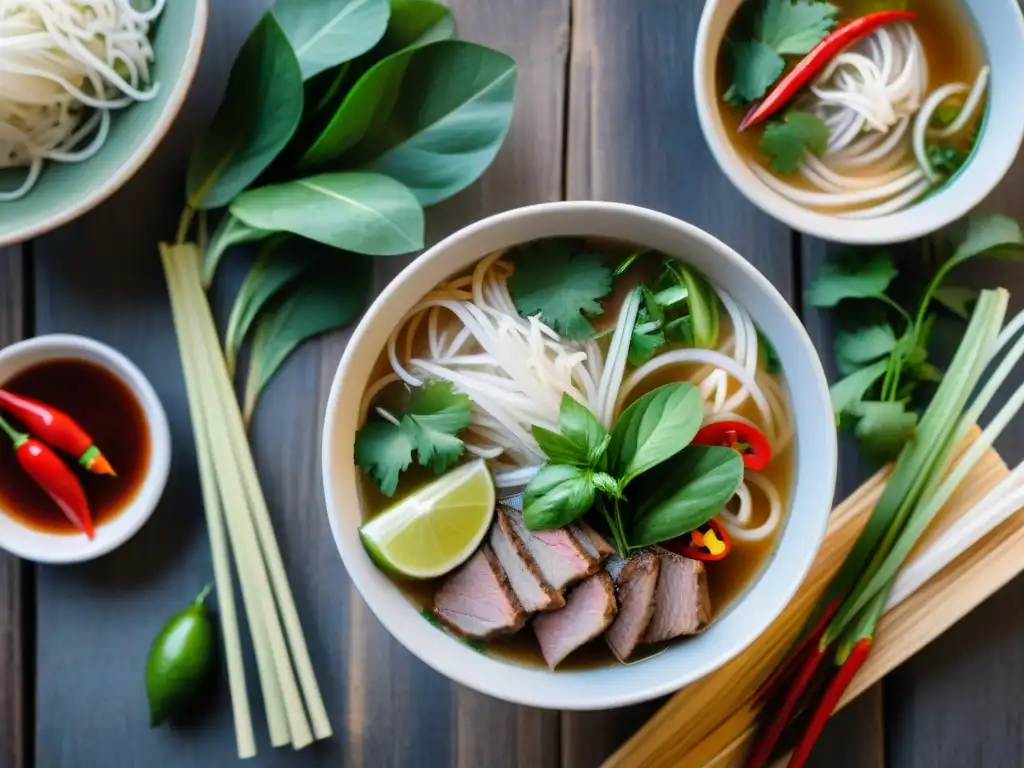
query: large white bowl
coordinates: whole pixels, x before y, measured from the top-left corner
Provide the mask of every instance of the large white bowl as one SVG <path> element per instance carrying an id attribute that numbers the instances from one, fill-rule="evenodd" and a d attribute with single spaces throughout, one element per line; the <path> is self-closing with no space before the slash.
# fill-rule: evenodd
<path id="1" fill-rule="evenodd" d="M 812 344 L 793 311 L 766 278 L 736 252 L 703 231 L 674 218 L 639 207 L 599 202 L 560 202 L 522 208 L 485 219 L 449 237 L 426 252 L 400 274 L 376 300 L 352 336 L 335 377 L 329 399 L 323 435 L 323 472 L 328 516 L 336 544 L 352 580 L 376 616 L 404 647 L 447 677 L 491 696 L 531 706 L 567 709 L 598 709 L 630 704 L 672 692 L 721 666 L 755 640 L 782 611 L 807 573 L 822 540 L 833 498 L 836 470 L 836 436 L 826 380 Z M 556 672 L 524 666 L 481 654 L 429 624 L 389 578 L 376 568 L 362 547 L 356 530 L 362 521 L 353 446 L 362 397 L 373 368 L 396 324 L 429 289 L 491 252 L 535 239 L 556 236 L 586 236 L 616 238 L 649 247 L 692 264 L 746 307 L 780 355 L 794 409 L 796 437 L 796 479 L 786 523 L 773 556 L 756 582 L 700 636 L 673 645 L 668 651 L 638 664 Z"/>
<path id="2" fill-rule="evenodd" d="M 856 245 L 877 245 L 901 242 L 927 235 L 963 217 L 981 202 L 1003 178 L 1015 160 L 1024 136 L 1024 100 L 1020 94 L 1020 73 L 1024 65 L 1024 20 L 1017 0 L 964 0 L 992 68 L 988 94 L 989 107 L 977 148 L 964 168 L 938 192 L 900 212 L 868 220 L 852 220 L 814 211 L 790 201 L 761 181 L 727 136 L 718 97 L 723 89 L 717 75 L 717 62 L 729 24 L 745 0 L 707 0 L 699 26 L 694 56 L 694 89 L 697 111 L 703 133 L 719 166 L 742 193 L 766 213 L 794 229 L 827 240 Z"/>

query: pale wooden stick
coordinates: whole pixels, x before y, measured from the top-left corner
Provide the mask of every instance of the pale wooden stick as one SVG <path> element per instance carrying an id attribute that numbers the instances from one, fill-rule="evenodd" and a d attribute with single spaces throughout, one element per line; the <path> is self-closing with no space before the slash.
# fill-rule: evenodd
<path id="1" fill-rule="evenodd" d="M 195 321 L 200 324 L 206 337 L 217 341 L 216 355 L 209 360 L 210 376 L 217 389 L 228 438 L 233 448 L 236 463 L 240 470 L 249 504 L 287 635 L 293 660 L 302 688 L 316 739 L 332 736 L 332 730 L 316 678 L 270 517 L 249 445 L 244 424 L 219 346 L 219 339 L 211 310 L 203 294 Z M 201 268 L 199 255 L 197 251 L 188 266 L 190 287 L 201 294 Z"/>
<path id="2" fill-rule="evenodd" d="M 186 383 L 188 404 L 196 447 L 200 480 L 205 514 L 209 535 L 222 638 L 224 644 L 238 755 L 243 759 L 256 756 L 256 748 L 241 647 L 229 557 L 219 496 L 214 477 L 209 445 L 198 403 L 197 384 L 188 350 L 188 341 L 184 334 L 183 310 L 178 293 L 171 285 L 174 268 L 170 262 L 174 257 L 173 252 L 161 245 L 160 250 L 165 270 Z"/>
<path id="3" fill-rule="evenodd" d="M 254 525 L 250 496 L 243 480 L 237 448 L 231 444 L 230 413 L 237 412 L 237 403 L 231 393 L 226 397 L 220 379 L 226 377 L 215 328 L 204 323 L 203 307 L 209 308 L 198 280 L 198 271 L 192 267 L 197 263 L 198 252 L 195 248 L 182 259 L 180 278 L 191 300 L 189 306 L 192 311 L 188 319 L 194 331 L 205 380 L 203 410 L 210 434 L 218 436 L 220 449 L 214 451 L 214 461 L 220 486 L 228 513 L 229 532 L 240 535 L 244 555 L 250 562 L 248 577 L 252 579 L 266 630 L 277 681 L 282 696 L 292 745 L 298 750 L 313 741 L 274 601 L 273 593 Z"/>
<path id="4" fill-rule="evenodd" d="M 741 763 L 749 739 L 753 736 L 759 706 L 751 703 L 751 696 L 795 640 L 821 592 L 839 566 L 871 512 L 884 486 L 885 475 L 878 473 L 832 513 L 828 534 L 810 575 L 780 618 L 748 649 L 713 674 L 681 690 L 641 730 L 605 763 L 605 768 L 667 768 L 678 765 L 723 766 Z M 870 685 L 955 622 L 1024 567 L 1021 547 L 1024 543 L 1024 515 L 1018 514 L 886 615 L 879 624 L 872 653 L 843 702 Z M 989 451 L 947 504 L 939 518 L 915 549 L 914 559 L 946 531 L 1009 472 L 995 451 Z M 977 581 L 976 588 L 964 589 L 965 574 Z M 970 444 L 980 432 L 975 429 L 959 450 Z"/>

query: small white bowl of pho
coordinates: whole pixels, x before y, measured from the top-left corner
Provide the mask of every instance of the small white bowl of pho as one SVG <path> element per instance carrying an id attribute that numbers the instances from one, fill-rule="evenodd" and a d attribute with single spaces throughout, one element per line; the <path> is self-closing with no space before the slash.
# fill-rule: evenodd
<path id="1" fill-rule="evenodd" d="M 797 317 L 772 285 L 741 256 L 708 234 L 669 216 L 633 206 L 595 202 L 562 202 L 517 209 L 480 221 L 434 246 L 399 275 L 376 300 L 353 334 L 333 382 L 323 434 L 323 474 L 330 525 L 345 566 L 370 608 L 405 648 L 451 679 L 498 698 L 546 708 L 593 709 L 625 705 L 669 693 L 717 668 L 749 645 L 778 616 L 804 578 L 822 541 L 835 490 L 836 440 L 827 385 L 816 353 Z"/>
<path id="2" fill-rule="evenodd" d="M 704 135 L 719 165 L 744 195 L 768 214 L 797 230 L 832 241 L 863 245 L 899 242 L 926 235 L 967 214 L 995 187 L 1014 161 L 1024 135 L 1024 104 L 1016 78 L 1024 59 L 1024 20 L 1016 0 L 882 0 L 713 0 L 705 6 L 698 33 L 694 68 L 696 105 Z"/>

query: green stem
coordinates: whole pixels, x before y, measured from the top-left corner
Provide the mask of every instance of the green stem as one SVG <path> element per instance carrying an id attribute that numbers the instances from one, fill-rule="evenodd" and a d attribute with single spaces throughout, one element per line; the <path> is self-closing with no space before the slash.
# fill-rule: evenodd
<path id="1" fill-rule="evenodd" d="M 178 229 L 176 235 L 176 244 L 181 245 L 187 241 L 188 235 L 192 225 L 193 219 L 197 210 L 190 205 L 186 205 L 182 212 L 179 223 Z"/>
<path id="2" fill-rule="evenodd" d="M 15 449 L 19 448 L 30 438 L 27 434 L 19 432 L 12 427 L 7 421 L 0 417 L 0 429 L 8 435 L 14 445 Z"/>
<path id="3" fill-rule="evenodd" d="M 915 333 L 919 333 L 923 326 L 928 307 L 935 291 L 945 278 L 948 273 L 948 261 L 947 264 L 940 267 L 929 284 L 925 292 L 914 323 Z"/>
<path id="4" fill-rule="evenodd" d="M 914 321 L 906 310 L 899 304 L 883 293 L 873 295 L 873 298 L 886 304 L 899 313 L 910 327 L 914 326 Z"/>
<path id="5" fill-rule="evenodd" d="M 202 590 L 193 601 L 193 604 L 197 606 L 203 606 L 214 585 L 211 583 L 207 583 Z"/>

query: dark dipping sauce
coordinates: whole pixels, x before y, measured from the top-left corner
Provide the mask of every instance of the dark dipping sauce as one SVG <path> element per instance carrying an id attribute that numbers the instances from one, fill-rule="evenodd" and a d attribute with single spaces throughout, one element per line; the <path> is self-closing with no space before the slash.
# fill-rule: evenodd
<path id="1" fill-rule="evenodd" d="M 84 361 L 68 359 L 49 361 L 27 369 L 0 384 L 0 388 L 38 400 L 71 416 L 91 437 L 119 475 L 115 477 L 92 474 L 78 464 L 78 457 L 56 451 L 81 480 L 96 528 L 116 517 L 136 496 L 144 480 L 149 462 L 150 446 L 149 428 L 141 405 L 127 386 L 106 369 Z M 50 498 L 21 467 L 9 441 L 4 437 L 5 445 L 0 446 L 0 510 L 27 527 L 44 533 L 76 535 L 82 533 L 64 515 Z M 18 431 L 26 431 L 21 423 L 8 413 L 2 414 Z"/>

